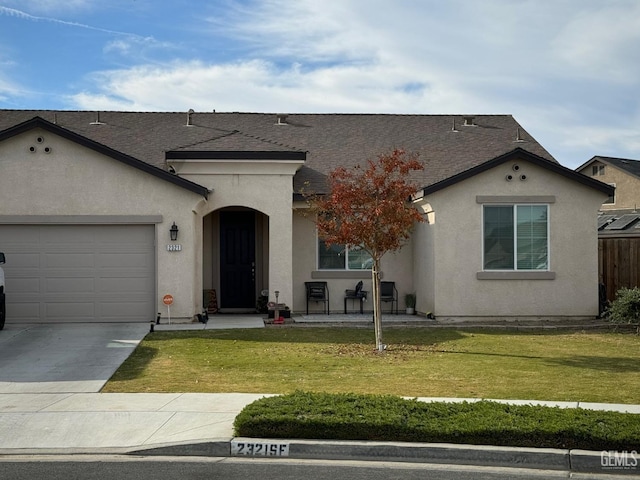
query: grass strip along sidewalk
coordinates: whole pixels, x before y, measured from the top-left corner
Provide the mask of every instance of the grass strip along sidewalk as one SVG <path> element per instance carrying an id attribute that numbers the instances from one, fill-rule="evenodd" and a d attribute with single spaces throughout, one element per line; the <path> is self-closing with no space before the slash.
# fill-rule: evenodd
<path id="1" fill-rule="evenodd" d="M 149 393 L 154 392 L 231 392 L 287 394 L 298 390 L 337 393 L 385 394 L 407 397 L 442 397 L 515 399 L 640 404 L 640 336 L 601 332 L 574 332 L 544 331 L 536 332 L 474 331 L 420 328 L 388 328 L 385 332 L 386 351 L 381 354 L 375 350 L 372 330 L 363 328 L 286 328 L 207 330 L 150 333 L 104 387 L 103 392 Z"/>
<path id="2" fill-rule="evenodd" d="M 388 395 L 337 394 L 299 392 L 292 394 L 261 399 L 249 405 L 236 417 L 234 424 L 236 436 L 263 438 L 354 440 L 418 442 L 597 450 L 637 450 L 640 445 L 640 415 L 603 411 L 593 411 L 576 408 L 564 409 L 555 407 L 511 405 L 488 401 L 455 403 L 434 402 L 430 403 Z"/>

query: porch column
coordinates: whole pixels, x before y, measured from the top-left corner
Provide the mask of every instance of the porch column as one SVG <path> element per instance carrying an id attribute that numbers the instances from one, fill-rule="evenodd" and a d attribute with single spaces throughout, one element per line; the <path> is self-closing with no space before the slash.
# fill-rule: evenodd
<path id="1" fill-rule="evenodd" d="M 278 209 L 276 213 L 270 216 L 269 227 L 269 301 L 275 301 L 275 291 L 279 291 L 279 302 L 284 303 L 293 310 L 293 287 L 292 283 L 293 269 L 293 255 L 292 220 L 293 216 L 290 203 L 287 208 Z"/>

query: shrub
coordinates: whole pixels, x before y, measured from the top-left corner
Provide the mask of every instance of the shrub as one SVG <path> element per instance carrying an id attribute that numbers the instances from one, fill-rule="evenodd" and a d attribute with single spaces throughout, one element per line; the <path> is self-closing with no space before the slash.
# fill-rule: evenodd
<path id="1" fill-rule="evenodd" d="M 636 324 L 640 323 L 640 288 L 636 287 L 632 289 L 623 288 L 617 291 L 615 300 L 610 305 L 607 311 L 607 316 L 611 322 L 619 324 Z"/>
<path id="2" fill-rule="evenodd" d="M 354 440 L 421 442 L 601 450 L 634 450 L 640 443 L 640 415 L 526 405 L 512 405 L 486 401 L 468 403 L 424 402 L 387 395 L 369 395 L 296 392 L 292 394 L 261 399 L 249 405 L 236 417 L 234 424 L 236 436 L 264 438 Z"/>

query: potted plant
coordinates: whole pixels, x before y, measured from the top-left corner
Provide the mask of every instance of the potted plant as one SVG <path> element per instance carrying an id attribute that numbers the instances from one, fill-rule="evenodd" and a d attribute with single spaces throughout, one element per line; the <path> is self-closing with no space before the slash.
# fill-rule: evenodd
<path id="1" fill-rule="evenodd" d="M 405 295 L 405 299 L 406 313 L 411 315 L 415 314 L 416 298 L 416 294 L 414 293 L 408 293 L 406 294 Z"/>

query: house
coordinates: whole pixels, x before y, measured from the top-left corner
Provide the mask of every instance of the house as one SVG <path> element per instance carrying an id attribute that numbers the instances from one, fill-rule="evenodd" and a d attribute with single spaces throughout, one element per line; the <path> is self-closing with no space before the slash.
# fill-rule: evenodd
<path id="1" fill-rule="evenodd" d="M 630 288 L 640 286 L 640 264 L 638 260 L 640 251 L 640 212 L 637 208 L 640 204 L 640 161 L 615 157 L 595 156 L 587 162 L 576 169 L 577 172 L 590 176 L 615 187 L 615 194 L 607 198 L 600 208 L 598 216 L 599 270 L 599 281 L 604 285 L 607 300 L 613 301 L 618 290 L 623 287 Z"/>
<path id="2" fill-rule="evenodd" d="M 602 156 L 595 156 L 587 162 L 576 169 L 576 171 L 583 174 L 615 187 L 615 194 L 607 198 L 601 207 L 601 212 L 618 211 L 631 211 L 636 210 L 640 204 L 640 161 L 636 160 Z"/>
<path id="3" fill-rule="evenodd" d="M 417 292 L 417 311 L 443 317 L 584 317 L 598 314 L 596 211 L 614 188 L 562 166 L 509 115 L 426 115 L 193 113 L 0 110 L 0 248 L 7 256 L 8 322 L 103 321 L 151 321 L 159 312 L 178 321 L 190 320 L 210 303 L 212 291 L 221 312 L 251 311 L 263 289 L 296 312 L 306 311 L 305 281 L 327 281 L 332 312 L 342 311 L 344 292 L 361 279 L 370 290 L 371 280 L 366 259 L 356 247 L 325 249 L 306 210 L 301 188 L 323 193 L 327 174 L 338 165 L 354 165 L 397 147 L 419 154 L 426 167 L 413 178 L 422 188 L 414 202 L 429 220 L 417 226 L 408 245 L 382 259 L 384 280 L 395 281 L 401 300 L 407 292 Z M 162 302 L 167 294 L 174 299 L 169 308 Z"/>

